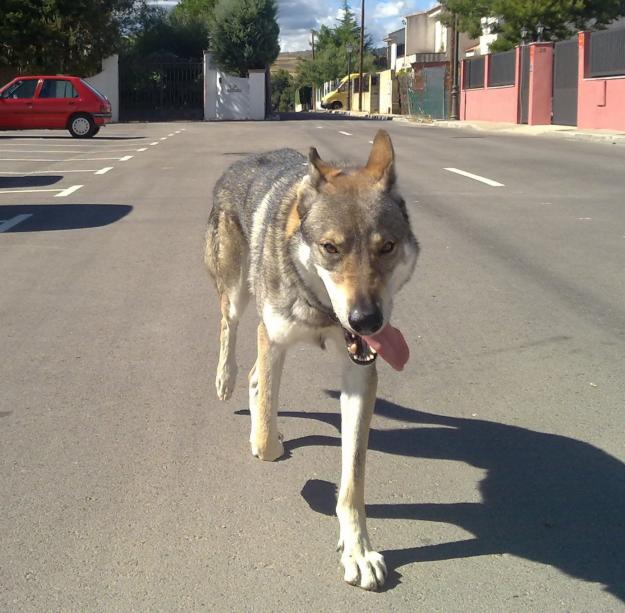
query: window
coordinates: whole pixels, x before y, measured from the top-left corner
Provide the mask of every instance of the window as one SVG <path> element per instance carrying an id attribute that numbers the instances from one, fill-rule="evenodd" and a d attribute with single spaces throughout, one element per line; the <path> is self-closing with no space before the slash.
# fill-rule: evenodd
<path id="1" fill-rule="evenodd" d="M 405 54 L 405 45 L 403 42 L 402 44 L 398 44 L 397 47 L 396 56 L 399 57 L 403 57 Z"/>
<path id="2" fill-rule="evenodd" d="M 78 95 L 71 82 L 63 79 L 45 79 L 39 97 L 42 98 L 77 98 Z"/>
<path id="3" fill-rule="evenodd" d="M 25 99 L 33 98 L 38 81 L 35 78 L 30 80 L 18 81 L 4 92 L 4 98 Z"/>

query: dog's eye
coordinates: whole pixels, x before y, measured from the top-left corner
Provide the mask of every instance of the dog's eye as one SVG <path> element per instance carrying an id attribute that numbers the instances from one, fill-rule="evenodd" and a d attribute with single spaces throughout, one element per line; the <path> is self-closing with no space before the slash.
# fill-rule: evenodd
<path id="1" fill-rule="evenodd" d="M 394 249 L 395 248 L 395 244 L 391 241 L 387 241 L 382 247 L 380 251 L 381 254 L 387 254 L 391 253 Z"/>
<path id="2" fill-rule="evenodd" d="M 339 252 L 338 251 L 337 247 L 333 244 L 329 242 L 327 242 L 322 244 L 323 249 L 328 253 L 332 254 L 336 254 Z"/>

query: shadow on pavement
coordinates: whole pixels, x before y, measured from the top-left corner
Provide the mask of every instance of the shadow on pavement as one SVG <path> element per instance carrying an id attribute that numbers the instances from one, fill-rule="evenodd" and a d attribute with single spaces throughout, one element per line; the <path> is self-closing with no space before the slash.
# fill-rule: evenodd
<path id="1" fill-rule="evenodd" d="M 99 135 L 95 136 L 90 139 L 77 139 L 69 135 L 36 135 L 25 133 L 27 134 L 12 134 L 10 133 L 0 134 L 0 140 L 10 139 L 8 140 L 19 139 L 49 139 L 73 141 L 86 143 L 91 142 L 94 140 L 127 140 L 146 139 L 149 137 L 143 136 L 105 136 Z"/>
<path id="2" fill-rule="evenodd" d="M 130 213 L 133 207 L 129 205 L 89 204 L 79 204 L 49 205 L 14 205 L 0 206 L 0 224 L 22 216 L 25 218 L 10 228 L 3 233 L 31 232 L 80 229 L 99 227 L 115 223 Z"/>
<path id="3" fill-rule="evenodd" d="M 47 175 L 43 176 L 27 175 L 22 176 L 12 176 L 10 177 L 0 176 L 0 189 L 17 188 L 42 187 L 52 185 L 60 181 L 64 178 L 62 175 Z"/>
<path id="4" fill-rule="evenodd" d="M 441 544 L 412 547 L 384 552 L 389 568 L 395 569 L 409 563 L 508 553 L 557 568 L 575 578 L 603 584 L 610 593 L 625 602 L 625 464 L 596 447 L 571 438 L 483 420 L 451 417 L 423 412 L 378 399 L 375 413 L 415 427 L 386 430 L 371 429 L 369 449 L 408 457 L 459 461 L 485 470 L 487 474 L 478 486 L 483 502 L 440 504 L 367 504 L 367 516 L 376 518 L 425 520 L 454 524 L 473 534 L 473 539 Z M 314 511 L 333 516 L 336 502 L 336 485 L 327 481 L 309 480 L 303 488 L 302 495 Z M 284 444 L 288 450 L 315 445 L 340 446 L 340 438 L 331 436 L 307 436 Z M 340 430 L 340 414 L 282 411 L 280 416 L 319 420 Z M 419 481 L 428 478 L 422 473 L 415 473 L 414 482 L 401 484 L 402 489 L 417 489 Z M 396 571 L 391 574 L 389 588 L 397 583 L 400 576 Z M 330 391 L 329 395 L 338 399 L 338 392 Z"/>
<path id="5" fill-rule="evenodd" d="M 356 116 L 333 113 L 315 112 L 292 112 L 288 113 L 279 113 L 277 118 L 281 121 L 326 121 L 330 120 L 347 121 L 389 121 L 363 116 Z"/>

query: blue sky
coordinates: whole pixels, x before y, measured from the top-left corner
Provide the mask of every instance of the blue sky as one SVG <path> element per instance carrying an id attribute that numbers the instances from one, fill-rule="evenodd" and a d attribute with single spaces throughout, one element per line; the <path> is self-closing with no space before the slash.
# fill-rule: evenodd
<path id="1" fill-rule="evenodd" d="M 278 10 L 278 21 L 281 29 L 280 42 L 282 51 L 292 51 L 309 49 L 310 29 L 316 29 L 323 25 L 333 26 L 342 5 L 342 0 L 277 0 Z M 365 28 L 373 37 L 376 46 L 383 46 L 382 40 L 387 33 L 402 27 L 401 20 L 402 16 L 426 9 L 437 3 L 430 0 L 365 0 Z M 359 18 L 360 12 L 360 0 L 350 2 L 353 11 Z M 176 4 L 176 0 L 155 0 L 153 4 L 170 5 Z"/>

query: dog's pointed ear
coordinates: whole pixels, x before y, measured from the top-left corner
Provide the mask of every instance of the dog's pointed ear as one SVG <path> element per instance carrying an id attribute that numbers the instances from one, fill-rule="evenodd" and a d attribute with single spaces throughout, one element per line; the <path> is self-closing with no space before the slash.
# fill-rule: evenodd
<path id="1" fill-rule="evenodd" d="M 311 186 L 317 187 L 324 182 L 329 181 L 333 178 L 341 174 L 341 169 L 335 167 L 324 162 L 320 157 L 315 147 L 311 147 L 309 151 L 309 174 Z"/>
<path id="2" fill-rule="evenodd" d="M 384 130 L 379 130 L 374 138 L 373 145 L 365 170 L 385 191 L 389 191 L 394 185 L 396 180 L 394 158 L 394 152 L 392 143 L 388 133 Z"/>

